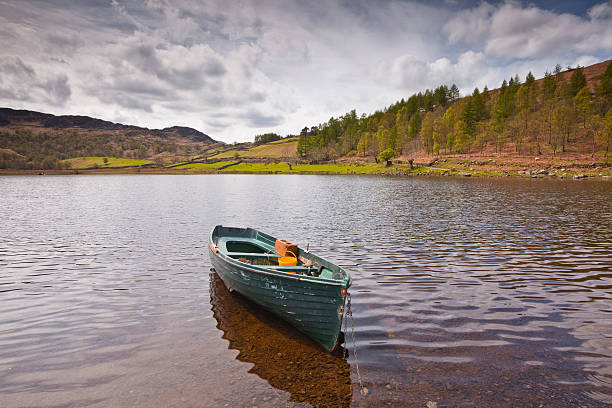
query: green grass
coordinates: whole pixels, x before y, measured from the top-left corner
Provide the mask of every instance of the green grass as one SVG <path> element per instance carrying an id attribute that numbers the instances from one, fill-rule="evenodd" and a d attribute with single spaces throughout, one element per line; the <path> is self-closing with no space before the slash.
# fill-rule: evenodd
<path id="1" fill-rule="evenodd" d="M 223 166 L 233 163 L 233 161 L 220 161 L 222 162 L 210 163 L 191 163 L 175 167 L 173 169 L 189 170 L 212 169 L 217 169 Z"/>
<path id="2" fill-rule="evenodd" d="M 284 173 L 288 174 L 309 173 L 353 174 L 368 173 L 368 174 L 395 173 L 397 170 L 393 167 L 386 167 L 382 165 L 374 164 L 363 165 L 331 164 L 321 164 L 317 165 L 303 164 L 293 165 L 290 170 L 288 163 L 282 162 L 277 163 L 241 163 L 223 170 L 220 172 L 252 173 Z M 401 170 L 404 171 L 403 167 Z"/>
<path id="3" fill-rule="evenodd" d="M 298 138 L 299 137 L 292 137 L 290 138 L 286 138 L 270 142 L 270 143 L 267 144 L 281 144 L 288 143 L 297 142 Z"/>
<path id="4" fill-rule="evenodd" d="M 374 164 L 360 165 L 336 164 L 301 165 L 292 166 L 297 172 L 325 172 L 342 174 L 361 173 L 380 173 L 395 172 L 395 167 L 388 167 L 372 163 Z"/>
<path id="5" fill-rule="evenodd" d="M 78 157 L 76 158 L 67 159 L 62 162 L 70 164 L 70 168 L 75 169 L 91 168 L 97 166 L 100 168 L 104 168 L 126 166 L 139 166 L 153 163 L 153 161 L 122 158 L 107 157 L 107 163 L 104 163 L 104 157 Z"/>
<path id="6" fill-rule="evenodd" d="M 272 164 L 260 163 L 240 163 L 240 164 L 221 170 L 221 172 L 278 172 L 289 173 L 289 166 L 285 163 Z"/>
<path id="7" fill-rule="evenodd" d="M 263 158 L 272 158 L 291 157 L 295 156 L 297 145 L 297 140 L 288 141 L 286 140 L 281 140 L 241 150 L 231 150 L 219 153 L 210 158 L 235 158 L 236 156 L 243 158 L 252 158 L 256 157 Z"/>

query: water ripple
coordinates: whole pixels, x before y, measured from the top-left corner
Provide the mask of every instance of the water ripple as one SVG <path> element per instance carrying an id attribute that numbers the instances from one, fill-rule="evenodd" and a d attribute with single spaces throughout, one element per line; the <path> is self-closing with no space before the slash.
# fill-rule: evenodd
<path id="1" fill-rule="evenodd" d="M 426 401 L 437 401 L 441 406 L 604 406 L 612 403 L 612 240 L 612 186 L 605 182 L 498 180 L 408 179 L 377 177 L 267 176 L 221 175 L 217 176 L 132 176 L 0 177 L 0 216 L 3 221 L 0 247 L 0 406 L 166 406 L 179 404 L 197 406 L 281 406 L 301 400 L 329 406 L 346 404 L 346 389 L 327 402 L 317 371 L 293 371 L 308 379 L 307 389 L 272 379 L 272 368 L 285 364 L 275 349 L 271 367 L 265 366 L 270 339 L 243 339 L 219 321 L 219 304 L 214 317 L 210 307 L 206 235 L 215 224 L 252 226 L 296 242 L 344 266 L 353 275 L 352 303 L 361 375 L 370 392 L 364 400 L 356 390 L 357 372 L 352 352 L 350 358 L 354 406 L 424 406 Z M 318 373 L 346 385 L 346 367 L 329 363 Z M 282 337 L 285 331 L 253 319 L 253 326 L 299 348 L 300 341 Z M 235 316 L 250 316 L 249 311 L 228 309 L 230 328 L 243 324 Z M 318 362 L 328 358 L 306 347 Z M 287 353 L 298 358 L 298 349 Z"/>

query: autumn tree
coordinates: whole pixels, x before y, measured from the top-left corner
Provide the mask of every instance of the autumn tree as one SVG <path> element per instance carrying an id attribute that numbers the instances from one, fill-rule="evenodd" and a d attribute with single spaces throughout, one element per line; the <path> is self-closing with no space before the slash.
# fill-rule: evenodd
<path id="1" fill-rule="evenodd" d="M 402 146 L 407 140 L 410 136 L 410 118 L 408 110 L 406 106 L 404 106 L 397 112 L 395 123 L 397 139 L 396 144 L 398 146 Z"/>
<path id="2" fill-rule="evenodd" d="M 445 141 L 447 132 L 446 127 L 444 122 L 444 118 L 439 117 L 434 120 L 433 125 L 433 150 L 436 155 L 440 154 L 440 150 L 445 147 Z"/>
<path id="3" fill-rule="evenodd" d="M 434 116 L 433 112 L 427 112 L 423 119 L 421 128 L 419 134 L 423 147 L 427 153 L 432 154 L 433 152 L 433 147 L 434 143 L 433 136 L 433 130 Z"/>
<path id="4" fill-rule="evenodd" d="M 454 127 L 455 123 L 459 118 L 457 112 L 457 106 L 456 104 L 448 108 L 442 117 L 441 129 L 441 136 L 445 143 L 447 151 L 449 152 L 453 151 L 455 135 L 454 134 Z"/>
<path id="5" fill-rule="evenodd" d="M 551 144 L 553 147 L 553 157 L 560 144 L 563 153 L 566 151 L 566 145 L 575 128 L 576 123 L 575 119 L 574 110 L 569 100 L 563 100 L 553 109 L 553 124 L 555 131 L 553 135 L 553 139 Z"/>
<path id="6" fill-rule="evenodd" d="M 465 153 L 469 151 L 469 143 L 470 135 L 467 124 L 463 120 L 459 120 L 453 125 L 454 143 L 454 150 L 460 153 Z"/>

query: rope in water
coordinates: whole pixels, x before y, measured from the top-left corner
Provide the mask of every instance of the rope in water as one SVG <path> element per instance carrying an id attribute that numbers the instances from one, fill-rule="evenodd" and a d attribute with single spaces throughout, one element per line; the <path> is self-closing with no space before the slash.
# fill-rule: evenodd
<path id="1" fill-rule="evenodd" d="M 351 297 L 350 293 L 347 293 L 347 305 L 346 314 L 347 318 L 344 323 L 345 327 L 345 334 L 346 332 L 347 320 L 350 320 L 351 332 L 352 341 L 353 345 L 353 351 L 357 376 L 359 382 L 360 388 L 360 393 L 364 396 L 367 392 L 363 384 L 358 362 L 357 348 L 354 329 L 354 325 L 351 306 Z"/>

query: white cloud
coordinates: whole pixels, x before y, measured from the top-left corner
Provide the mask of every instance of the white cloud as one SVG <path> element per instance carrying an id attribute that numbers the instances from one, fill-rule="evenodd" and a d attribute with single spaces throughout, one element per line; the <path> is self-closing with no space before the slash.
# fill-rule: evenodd
<path id="1" fill-rule="evenodd" d="M 487 55 L 508 58 L 540 58 L 554 56 L 563 56 L 569 53 L 579 54 L 612 51 L 612 7 L 609 2 L 595 6 L 588 11 L 588 18 L 565 13 L 561 14 L 534 6 L 524 6 L 519 3 L 509 1 L 495 6 L 485 2 L 474 8 L 461 11 L 442 28 L 447 35 L 449 43 L 454 44 L 464 43 L 480 47 Z"/>
<path id="2" fill-rule="evenodd" d="M 585 18 L 512 3 L 493 5 L 486 3 L 454 13 L 462 2 L 449 1 L 432 4 L 399 0 L 383 0 L 375 4 L 364 0 L 317 0 L 306 2 L 295 0 L 114 0 L 106 2 L 75 3 L 73 8 L 59 7 L 56 0 L 29 2 L 10 0 L 0 4 L 0 105 L 60 114 L 79 114 L 148 127 L 191 126 L 225 142 L 252 140 L 253 135 L 269 131 L 288 134 L 354 109 L 369 113 L 426 88 L 455 83 L 466 92 L 486 84 L 492 88 L 516 72 L 522 77 L 530 70 L 539 75 L 557 63 L 586 65 L 609 55 L 612 8 L 609 2 L 590 8 Z"/>
<path id="3" fill-rule="evenodd" d="M 491 25 L 491 18 L 496 9 L 490 3 L 484 2 L 474 8 L 466 10 L 460 12 L 443 26 L 443 31 L 448 35 L 448 39 L 451 44 L 455 44 L 461 41 L 469 43 L 476 43 L 482 40 L 489 32 Z"/>
<path id="4" fill-rule="evenodd" d="M 416 92 L 435 88 L 441 85 L 451 86 L 455 84 L 465 93 L 476 87 L 482 88 L 486 85 L 490 87 L 496 83 L 501 73 L 499 69 L 487 65 L 485 54 L 471 51 L 460 54 L 455 63 L 444 57 L 430 62 L 423 61 L 414 56 L 399 56 L 388 65 L 380 63 L 379 72 L 381 81 L 385 78 L 395 86 L 405 89 L 410 92 Z"/>
<path id="5" fill-rule="evenodd" d="M 612 18 L 612 5 L 609 1 L 608 3 L 604 3 L 594 6 L 590 10 L 589 8 L 588 14 L 592 20 L 603 20 Z"/>

